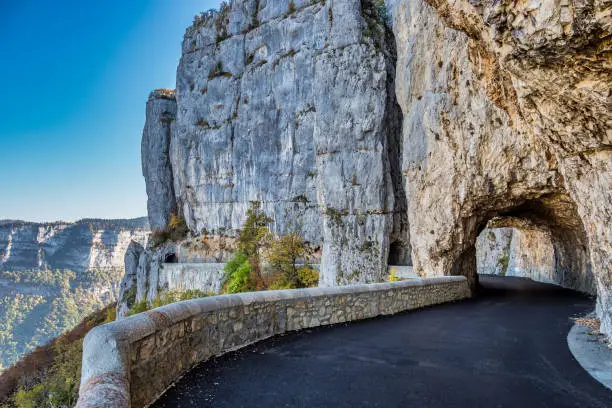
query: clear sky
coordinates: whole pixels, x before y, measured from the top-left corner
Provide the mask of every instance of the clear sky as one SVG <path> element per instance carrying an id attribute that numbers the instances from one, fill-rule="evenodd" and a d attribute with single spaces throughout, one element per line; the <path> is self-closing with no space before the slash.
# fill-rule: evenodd
<path id="1" fill-rule="evenodd" d="M 140 166 L 140 140 L 145 117 L 145 105 L 149 92 L 156 88 L 174 88 L 176 68 L 180 57 L 182 36 L 196 13 L 218 7 L 219 0 L 114 0 L 96 1 L 0 0 L 0 79 L 2 83 L 0 102 L 0 218 L 22 219 L 35 221 L 74 220 L 87 217 L 106 218 L 126 218 L 146 215 L 146 194 Z"/>

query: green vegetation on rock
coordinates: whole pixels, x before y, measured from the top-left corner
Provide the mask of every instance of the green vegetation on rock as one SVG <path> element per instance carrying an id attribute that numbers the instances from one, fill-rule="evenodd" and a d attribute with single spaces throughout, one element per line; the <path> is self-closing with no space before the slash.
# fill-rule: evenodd
<path id="1" fill-rule="evenodd" d="M 8 285 L 0 288 L 0 366 L 9 367 L 23 355 L 46 343 L 51 339 L 76 326 L 85 316 L 104 307 L 115 300 L 115 294 L 123 271 L 117 267 L 76 273 L 70 270 L 44 270 L 0 271 L 0 279 Z"/>
<path id="2" fill-rule="evenodd" d="M 158 246 L 166 242 L 171 241 L 177 241 L 181 240 L 185 238 L 189 232 L 189 229 L 186 222 L 184 218 L 180 217 L 173 213 L 166 229 L 164 230 L 155 231 L 151 234 L 153 241 L 153 246 Z"/>
<path id="3" fill-rule="evenodd" d="M 506 275 L 509 263 L 509 257 L 508 253 L 505 253 L 499 257 L 497 261 L 497 264 L 500 268 L 499 276 L 504 276 Z"/>
<path id="4" fill-rule="evenodd" d="M 235 262 L 235 267 L 227 268 L 227 264 L 225 270 L 227 279 L 226 282 L 225 293 L 236 293 L 252 291 L 254 288 L 254 283 L 251 276 L 252 270 L 247 258 L 242 253 L 238 253 Z M 239 260 L 244 258 L 243 263 L 238 263 Z"/>
<path id="5" fill-rule="evenodd" d="M 200 290 L 194 289 L 193 290 L 177 291 L 167 291 L 158 296 L 150 303 L 145 300 L 140 302 L 136 302 L 127 315 L 130 316 L 169 304 L 181 301 L 211 296 L 212 294 L 204 292 Z"/>
<path id="6" fill-rule="evenodd" d="M 249 209 L 247 211 L 247 218 L 241 230 L 237 239 L 237 245 L 238 251 L 246 255 L 251 269 L 251 277 L 254 289 L 259 290 L 263 289 L 265 285 L 260 266 L 261 262 L 261 252 L 263 248 L 270 236 L 270 231 L 267 226 L 272 220 L 261 208 L 261 203 L 257 201 L 251 201 Z"/>
<path id="7" fill-rule="evenodd" d="M 16 364 L 5 371 L 0 377 L 0 408 L 41 408 L 74 407 L 78 398 L 78 392 L 81 372 L 82 350 L 83 338 L 91 329 L 104 323 L 114 321 L 116 304 L 112 304 L 87 316 L 77 326 L 51 341 L 46 345 L 37 348 L 26 356 Z"/>
<path id="8" fill-rule="evenodd" d="M 307 265 L 299 266 L 298 261 L 307 259 L 308 249 L 302 237 L 294 232 L 271 240 L 266 250 L 266 260 L 275 272 L 277 277 L 273 283 L 275 288 L 301 288 L 315 286 L 318 284 L 318 273 Z"/>

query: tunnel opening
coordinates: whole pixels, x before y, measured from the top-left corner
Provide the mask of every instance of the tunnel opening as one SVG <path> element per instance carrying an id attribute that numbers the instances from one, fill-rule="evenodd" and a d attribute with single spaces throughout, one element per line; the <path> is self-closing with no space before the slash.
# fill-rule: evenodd
<path id="1" fill-rule="evenodd" d="M 595 284 L 591 268 L 589 252 L 585 230 L 572 200 L 566 194 L 555 194 L 525 201 L 519 205 L 500 211 L 484 214 L 470 221 L 467 225 L 472 225 L 472 231 L 468 231 L 469 240 L 465 248 L 455 259 L 452 270 L 452 275 L 463 275 L 467 277 L 473 291 L 478 292 L 479 275 L 494 275 L 498 277 L 519 277 L 552 284 L 590 294 L 596 294 Z"/>
<path id="2" fill-rule="evenodd" d="M 555 264 L 555 251 L 550 232 L 543 228 L 532 227 L 528 228 L 512 226 L 504 226 L 498 227 L 494 226 L 485 228 L 478 236 L 476 243 L 477 271 L 478 275 L 490 275 L 504 277 L 518 277 L 531 279 L 538 282 L 557 284 L 557 280 Z"/>
<path id="3" fill-rule="evenodd" d="M 178 256 L 174 253 L 168 253 L 170 254 L 166 254 L 164 258 L 164 263 L 178 263 L 179 261 Z"/>
<path id="4" fill-rule="evenodd" d="M 411 255 L 411 250 L 410 245 L 406 243 L 398 240 L 391 243 L 389 249 L 388 264 L 396 266 L 412 266 Z"/>

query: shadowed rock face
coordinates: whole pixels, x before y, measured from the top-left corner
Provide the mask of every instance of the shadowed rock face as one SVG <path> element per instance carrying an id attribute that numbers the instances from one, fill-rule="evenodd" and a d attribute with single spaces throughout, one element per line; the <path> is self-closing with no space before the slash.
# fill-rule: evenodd
<path id="1" fill-rule="evenodd" d="M 398 58 L 396 80 L 397 97 L 404 113 L 403 168 L 405 175 L 414 267 L 432 275 L 463 274 L 476 281 L 474 244 L 477 236 L 491 218 L 501 215 L 528 220 L 548 229 L 557 254 L 555 267 L 570 287 L 589 289 L 590 278 L 595 281 L 603 330 L 612 334 L 610 290 L 612 284 L 611 247 L 612 196 L 609 93 L 610 86 L 609 55 L 609 14 L 600 2 L 478 2 L 434 0 L 422 1 L 394 0 L 393 5 Z"/>

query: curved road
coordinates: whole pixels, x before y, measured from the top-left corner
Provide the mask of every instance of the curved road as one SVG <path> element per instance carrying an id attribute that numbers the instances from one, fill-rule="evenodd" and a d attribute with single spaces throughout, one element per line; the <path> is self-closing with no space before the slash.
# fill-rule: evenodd
<path id="1" fill-rule="evenodd" d="M 393 316 L 299 332 L 271 339 L 201 364 L 182 379 L 156 403 L 155 407 L 384 407 L 582 407 L 612 407 L 612 393 L 589 376 L 572 357 L 566 342 L 566 336 L 572 324 L 569 318 L 593 310 L 593 300 L 572 291 L 523 279 L 481 277 L 483 290 L 476 299 L 438 306 Z"/>

